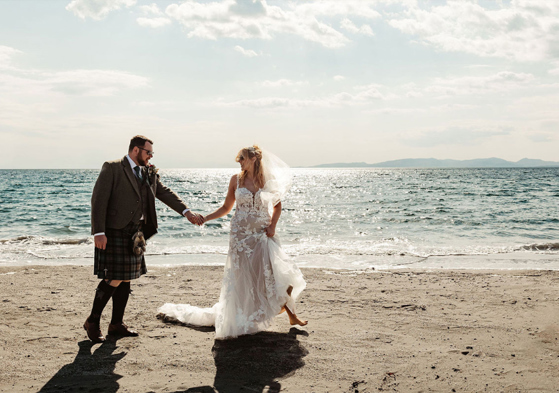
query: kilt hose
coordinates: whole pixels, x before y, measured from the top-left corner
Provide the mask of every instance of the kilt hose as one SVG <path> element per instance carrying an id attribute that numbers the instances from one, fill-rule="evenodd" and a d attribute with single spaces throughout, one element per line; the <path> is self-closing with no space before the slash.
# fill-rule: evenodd
<path id="1" fill-rule="evenodd" d="M 94 273 L 97 277 L 102 279 L 125 280 L 129 280 L 136 279 L 147 272 L 144 255 L 138 256 L 133 253 L 133 244 L 132 237 L 134 233 L 141 229 L 141 223 L 136 224 L 132 223 L 121 229 L 106 228 L 105 233 L 107 240 L 106 250 L 95 248 L 94 261 Z"/>

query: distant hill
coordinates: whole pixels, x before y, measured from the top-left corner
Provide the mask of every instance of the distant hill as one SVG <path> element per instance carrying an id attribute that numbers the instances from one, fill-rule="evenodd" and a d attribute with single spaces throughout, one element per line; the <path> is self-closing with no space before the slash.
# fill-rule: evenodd
<path id="1" fill-rule="evenodd" d="M 323 164 L 314 166 L 314 168 L 363 168 L 367 167 L 388 168 L 386 167 L 395 168 L 510 168 L 533 167 L 559 167 L 559 162 L 547 161 L 536 159 L 532 159 L 524 158 L 516 162 L 509 161 L 498 158 L 475 159 L 469 160 L 456 160 L 448 159 L 442 160 L 430 158 L 424 159 L 404 159 L 388 161 L 373 164 L 369 164 L 364 162 L 342 163 Z"/>

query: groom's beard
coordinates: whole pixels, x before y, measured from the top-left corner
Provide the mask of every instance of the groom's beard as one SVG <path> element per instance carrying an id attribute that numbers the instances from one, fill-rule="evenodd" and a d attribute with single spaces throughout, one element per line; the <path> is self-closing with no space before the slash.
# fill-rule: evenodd
<path id="1" fill-rule="evenodd" d="M 146 160 L 144 160 L 139 157 L 136 159 L 138 160 L 138 164 L 141 166 L 146 166 L 148 165 L 148 161 Z"/>

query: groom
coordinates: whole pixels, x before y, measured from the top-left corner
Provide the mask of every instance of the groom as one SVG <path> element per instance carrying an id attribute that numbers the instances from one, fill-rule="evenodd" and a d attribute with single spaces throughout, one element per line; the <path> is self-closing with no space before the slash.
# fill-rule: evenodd
<path id="1" fill-rule="evenodd" d="M 155 197 L 183 216 L 186 216 L 191 223 L 200 225 L 204 222 L 200 214 L 192 213 L 185 203 L 171 190 L 162 184 L 153 165 L 149 165 L 149 161 L 154 154 L 152 141 L 144 136 L 138 135 L 131 138 L 128 154 L 121 159 L 104 163 L 93 190 L 91 216 L 95 247 L 94 264 L 94 272 L 101 280 L 97 288 L 91 313 L 84 323 L 84 327 L 90 340 L 96 343 L 106 340 L 100 330 L 100 318 L 103 310 L 112 296 L 113 302 L 112 318 L 107 333 L 119 336 L 138 336 L 137 332 L 128 328 L 123 322 L 123 316 L 130 292 L 130 280 L 138 278 L 147 272 L 144 256 L 134 254 L 132 237 L 137 231 L 142 231 L 146 240 L 157 233 L 157 217 L 155 207 Z"/>

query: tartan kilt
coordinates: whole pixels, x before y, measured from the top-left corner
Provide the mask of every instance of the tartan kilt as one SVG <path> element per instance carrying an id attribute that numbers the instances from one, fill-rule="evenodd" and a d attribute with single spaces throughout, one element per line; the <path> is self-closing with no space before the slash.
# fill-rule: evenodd
<path id="1" fill-rule="evenodd" d="M 147 272 L 144 255 L 136 256 L 132 250 L 133 245 L 132 236 L 135 232 L 141 228 L 141 224 L 130 223 L 124 228 L 119 230 L 111 228 L 107 228 L 105 232 L 107 239 L 106 250 L 95 248 L 94 261 L 94 273 L 99 278 L 103 279 L 126 280 L 136 279 Z"/>

